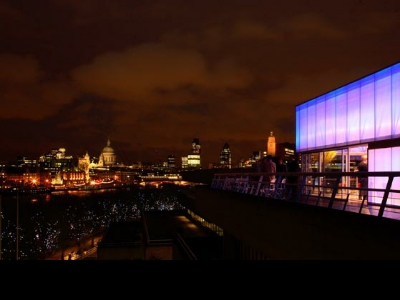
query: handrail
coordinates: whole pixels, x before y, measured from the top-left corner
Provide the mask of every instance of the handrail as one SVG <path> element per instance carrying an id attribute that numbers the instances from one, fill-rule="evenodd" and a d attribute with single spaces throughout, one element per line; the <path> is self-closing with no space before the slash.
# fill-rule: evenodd
<path id="1" fill-rule="evenodd" d="M 180 247 L 180 248 L 186 255 L 189 260 L 198 260 L 196 256 L 192 251 L 185 241 L 183 237 L 178 233 L 176 233 L 176 239 L 177 243 Z"/>
<path id="2" fill-rule="evenodd" d="M 93 254 L 97 252 L 97 247 L 94 247 L 90 249 L 85 251 L 81 254 L 76 254 L 74 259 L 72 260 L 82 260 L 89 257 Z"/>
<path id="3" fill-rule="evenodd" d="M 277 199 L 287 200 L 311 205 L 324 206 L 330 209 L 340 209 L 345 211 L 349 211 L 372 214 L 378 217 L 389 217 L 394 216 L 400 219 L 400 172 L 365 172 L 361 173 L 355 172 L 287 172 L 265 173 L 254 172 L 244 173 L 215 173 L 211 184 L 211 188 Z M 368 177 L 372 185 L 366 188 L 358 186 L 358 178 L 360 175 Z M 275 175 L 276 180 L 271 183 L 264 180 L 271 175 Z M 375 212 L 374 207 L 380 208 Z M 359 196 L 362 194 L 366 196 Z"/>

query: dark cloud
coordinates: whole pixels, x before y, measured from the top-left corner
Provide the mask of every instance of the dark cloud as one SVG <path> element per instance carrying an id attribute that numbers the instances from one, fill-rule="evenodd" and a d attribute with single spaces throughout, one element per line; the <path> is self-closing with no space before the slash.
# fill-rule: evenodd
<path id="1" fill-rule="evenodd" d="M 112 145 L 123 162 L 165 160 L 168 154 L 175 155 L 179 164 L 180 158 L 189 152 L 193 138 L 200 138 L 205 168 L 211 162 L 217 162 L 224 143 L 230 143 L 234 162 L 250 157 L 253 151 L 265 150 L 269 133 L 273 130 L 277 142 L 295 142 L 295 105 L 399 61 L 400 43 L 398 32 L 400 21 L 398 1 L 342 0 L 327 2 L 312 0 L 292 0 L 273 3 L 255 0 L 190 1 L 176 0 L 160 1 L 102 0 L 6 1 L 0 3 L 0 39 L 0 89 L 1 97 L 0 124 L 3 129 L 0 141 L 4 146 L 0 153 L 0 160 L 20 154 L 34 156 L 64 146 L 71 155 L 98 155 L 110 136 Z"/>

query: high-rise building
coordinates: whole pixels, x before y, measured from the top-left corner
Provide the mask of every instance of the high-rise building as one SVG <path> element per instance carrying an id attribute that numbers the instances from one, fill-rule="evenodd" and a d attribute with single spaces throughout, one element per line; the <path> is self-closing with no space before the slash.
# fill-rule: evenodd
<path id="1" fill-rule="evenodd" d="M 201 146 L 198 138 L 194 138 L 192 142 L 192 149 L 191 153 L 193 153 L 200 154 L 201 152 Z"/>
<path id="2" fill-rule="evenodd" d="M 167 167 L 170 168 L 174 168 L 176 167 L 175 162 L 175 156 L 173 155 L 169 155 L 167 159 Z"/>
<path id="3" fill-rule="evenodd" d="M 188 168 L 200 168 L 201 166 L 201 146 L 198 138 L 194 138 L 191 144 L 191 150 L 190 154 L 188 154 L 187 158 Z"/>
<path id="4" fill-rule="evenodd" d="M 188 167 L 188 156 L 182 156 L 181 159 L 181 168 L 183 169 L 187 169 Z"/>
<path id="5" fill-rule="evenodd" d="M 267 141 L 267 155 L 272 155 L 274 158 L 276 155 L 276 143 L 275 136 L 274 136 L 272 131 L 271 131 Z"/>
<path id="6" fill-rule="evenodd" d="M 295 154 L 295 144 L 293 143 L 285 142 L 283 143 L 277 143 L 276 146 L 276 157 L 280 157 L 281 158 L 286 162 L 290 161 L 291 157 L 293 157 Z"/>
<path id="7" fill-rule="evenodd" d="M 230 149 L 228 143 L 225 143 L 223 147 L 222 151 L 220 154 L 220 164 L 221 168 L 227 168 L 231 169 L 232 165 L 231 162 L 231 154 Z"/>

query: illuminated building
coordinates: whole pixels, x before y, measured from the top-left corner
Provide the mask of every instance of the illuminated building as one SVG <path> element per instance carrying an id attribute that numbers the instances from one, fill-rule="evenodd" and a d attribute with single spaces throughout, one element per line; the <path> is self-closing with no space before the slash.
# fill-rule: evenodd
<path id="1" fill-rule="evenodd" d="M 230 149 L 228 143 L 225 143 L 222 150 L 220 154 L 220 164 L 221 168 L 227 168 L 231 169 L 232 165 L 231 160 L 231 154 Z"/>
<path id="2" fill-rule="evenodd" d="M 191 153 L 194 154 L 201 154 L 201 146 L 198 138 L 194 138 L 191 145 L 192 145 L 192 148 Z"/>
<path id="3" fill-rule="evenodd" d="M 114 177 L 112 172 L 109 171 L 111 167 L 117 165 L 116 159 L 117 157 L 114 150 L 111 146 L 110 138 L 108 138 L 106 146 L 102 150 L 98 158 L 94 157 L 91 158 L 87 152 L 83 157 L 79 157 L 78 162 L 78 167 L 85 172 L 85 180 L 87 184 L 90 180 L 90 177 L 101 177 L 105 178 Z"/>
<path id="4" fill-rule="evenodd" d="M 175 156 L 173 155 L 169 155 L 167 158 L 167 168 L 171 169 L 176 167 L 175 162 Z"/>
<path id="5" fill-rule="evenodd" d="M 188 164 L 188 168 L 200 168 L 201 166 L 201 162 L 200 155 L 198 154 L 188 154 L 187 158 Z"/>
<path id="6" fill-rule="evenodd" d="M 368 155 L 368 171 L 400 171 L 400 62 L 390 66 L 324 94 L 314 98 L 296 106 L 296 152 L 301 154 L 302 170 L 306 171 L 310 168 L 318 172 L 342 171 L 347 172 L 357 171 L 357 165 L 360 161 L 362 155 Z M 387 178 L 369 176 L 368 189 L 380 188 L 387 183 Z M 370 190 L 367 199 L 369 203 L 380 204 L 383 192 Z M 400 200 L 397 195 L 389 195 L 387 205 L 400 206 Z M 356 185 L 357 181 L 348 177 L 342 179 L 342 184 L 351 187 Z M 399 179 L 395 178 L 392 185 L 393 189 L 400 189 Z"/>
<path id="7" fill-rule="evenodd" d="M 274 158 L 276 155 L 276 143 L 275 136 L 274 136 L 272 131 L 271 131 L 267 141 L 267 153 L 268 155 L 272 155 Z"/>
<path id="8" fill-rule="evenodd" d="M 276 146 L 276 157 L 282 158 L 286 164 L 289 160 L 290 162 L 291 157 L 295 156 L 295 143 L 283 142 L 285 143 L 277 143 Z"/>
<path id="9" fill-rule="evenodd" d="M 111 143 L 109 138 L 107 141 L 107 145 L 105 146 L 100 154 L 99 159 L 98 165 L 99 167 L 106 166 L 111 166 L 116 165 L 116 156 L 114 152 L 114 150 L 110 145 Z"/>
<path id="10" fill-rule="evenodd" d="M 78 167 L 79 169 L 84 171 L 85 173 L 85 181 L 86 183 L 89 182 L 90 178 L 89 174 L 90 162 L 90 157 L 87 151 L 85 155 L 85 156 L 78 158 Z"/>
<path id="11" fill-rule="evenodd" d="M 201 146 L 198 138 L 194 138 L 191 144 L 191 153 L 187 155 L 187 167 L 190 168 L 201 168 Z"/>
<path id="12" fill-rule="evenodd" d="M 48 173 L 50 175 L 47 177 L 42 177 L 49 182 L 54 185 L 68 184 L 72 184 L 76 182 L 83 182 L 85 179 L 84 171 L 83 173 L 75 164 L 73 156 L 66 156 L 66 148 L 59 148 L 57 149 L 52 149 L 50 153 L 44 155 L 39 158 L 39 162 L 40 168 L 44 173 Z M 40 181 L 43 185 L 41 178 Z"/>
<path id="13" fill-rule="evenodd" d="M 182 169 L 187 169 L 188 165 L 188 158 L 187 156 L 183 156 L 182 158 L 181 156 L 181 165 Z"/>
<path id="14" fill-rule="evenodd" d="M 39 161 L 40 166 L 46 170 L 57 171 L 61 169 L 65 169 L 72 168 L 74 163 L 73 157 L 71 156 L 66 156 L 66 149 L 64 148 L 59 148 L 57 149 L 52 149 L 50 153 L 46 154 L 47 155 L 40 156 Z"/>
<path id="15" fill-rule="evenodd" d="M 110 145 L 111 145 L 110 139 L 107 140 L 107 145 L 103 148 L 98 158 L 89 156 L 88 152 L 82 157 L 79 158 L 79 160 L 78 164 L 81 168 L 82 169 L 88 171 L 89 169 L 96 168 L 102 168 L 107 169 L 111 166 L 113 166 L 117 165 L 116 159 L 117 157 L 114 150 Z"/>

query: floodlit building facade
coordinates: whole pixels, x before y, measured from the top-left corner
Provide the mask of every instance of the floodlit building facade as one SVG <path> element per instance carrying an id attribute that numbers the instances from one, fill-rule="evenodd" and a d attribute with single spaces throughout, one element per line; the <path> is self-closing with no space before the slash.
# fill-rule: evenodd
<path id="1" fill-rule="evenodd" d="M 302 171 L 335 172 L 333 171 L 357 172 L 357 166 L 364 154 L 368 156 L 368 172 L 389 171 L 400 171 L 400 62 L 399 62 L 355 81 L 296 106 L 296 151 L 301 155 Z M 379 177 L 369 177 L 367 186 L 371 189 L 385 189 L 387 182 L 387 178 Z M 382 200 L 383 192 L 370 190 L 368 194 L 368 203 L 379 204 Z M 400 206 L 399 194 L 390 193 L 387 204 L 394 206 Z M 358 185 L 357 176 L 344 178 L 341 184 L 350 187 Z M 400 178 L 395 178 L 392 184 L 392 189 L 400 190 Z"/>
<path id="2" fill-rule="evenodd" d="M 267 143 L 267 155 L 272 155 L 274 158 L 276 155 L 276 142 L 275 135 L 274 137 L 272 130 L 270 133 L 270 136 L 268 136 Z"/>

